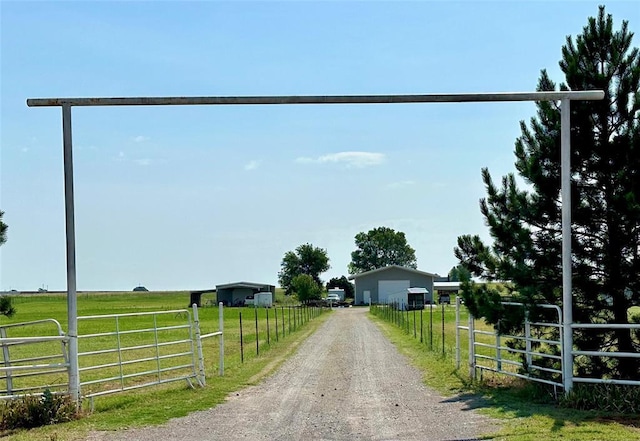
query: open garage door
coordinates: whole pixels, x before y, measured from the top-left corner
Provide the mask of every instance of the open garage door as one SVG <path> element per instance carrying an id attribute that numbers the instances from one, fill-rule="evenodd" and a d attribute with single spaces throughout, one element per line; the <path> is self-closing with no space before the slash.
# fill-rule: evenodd
<path id="1" fill-rule="evenodd" d="M 388 302 L 388 296 L 392 294 L 405 293 L 410 286 L 410 280 L 379 280 L 378 283 L 378 303 L 384 304 Z"/>

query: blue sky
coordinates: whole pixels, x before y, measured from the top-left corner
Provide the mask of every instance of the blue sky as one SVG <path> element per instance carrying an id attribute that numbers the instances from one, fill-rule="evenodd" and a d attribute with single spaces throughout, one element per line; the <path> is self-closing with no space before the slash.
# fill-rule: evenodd
<path id="1" fill-rule="evenodd" d="M 513 170 L 513 144 L 519 133 L 519 120 L 528 120 L 536 111 L 532 103 L 399 105 L 73 108 L 78 290 L 129 290 L 140 283 L 153 290 L 196 289 L 242 280 L 275 284 L 283 254 L 307 242 L 327 250 L 332 267 L 322 278 L 346 275 L 356 233 L 383 225 L 405 232 L 422 270 L 444 274 L 457 262 L 452 252 L 458 235 L 470 233 L 488 237 L 477 203 L 484 194 L 480 168 L 489 167 L 495 179 Z M 0 205 L 9 228 L 8 241 L 0 250 L 0 290 L 66 289 L 61 117 L 59 108 L 27 108 L 25 99 L 43 97 L 400 94 L 533 91 L 541 69 L 546 67 L 557 82 L 562 80 L 557 66 L 566 36 L 580 33 L 589 16 L 596 16 L 598 2 L 127 2 L 0 2 L 0 73 Z M 606 4 L 617 26 L 626 18 L 632 31 L 640 31 L 640 7 L 636 1 L 617 1 Z"/>

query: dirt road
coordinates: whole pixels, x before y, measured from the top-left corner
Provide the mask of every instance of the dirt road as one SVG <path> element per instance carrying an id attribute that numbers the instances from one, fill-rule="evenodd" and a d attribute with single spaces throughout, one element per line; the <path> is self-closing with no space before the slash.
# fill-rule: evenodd
<path id="1" fill-rule="evenodd" d="M 298 352 L 273 375 L 257 386 L 246 388 L 231 396 L 228 401 L 210 410 L 193 413 L 187 417 L 172 420 L 163 426 L 115 432 L 92 433 L 91 440 L 138 440 L 142 441 L 181 440 L 429 440 L 437 441 L 467 440 L 494 430 L 496 426 L 486 418 L 469 409 L 463 400 L 443 398 L 423 385 L 421 376 L 367 318 L 367 310 L 359 308 L 338 309 L 329 320 L 301 346 Z"/>

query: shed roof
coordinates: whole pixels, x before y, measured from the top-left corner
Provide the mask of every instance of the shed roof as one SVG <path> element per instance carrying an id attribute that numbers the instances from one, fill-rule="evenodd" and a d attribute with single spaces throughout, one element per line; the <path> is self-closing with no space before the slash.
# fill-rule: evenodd
<path id="1" fill-rule="evenodd" d="M 353 280 L 361 277 L 367 275 L 375 274 L 375 273 L 387 271 L 391 269 L 397 269 L 413 273 L 431 277 L 438 277 L 438 275 L 422 271 L 408 267 L 401 266 L 397 265 L 390 265 L 388 266 L 379 268 L 361 273 L 349 276 L 348 279 Z"/>
<path id="2" fill-rule="evenodd" d="M 434 282 L 434 290 L 459 290 L 460 288 L 461 282 Z"/>
<path id="3" fill-rule="evenodd" d="M 247 282 L 241 281 L 243 282 L 239 282 L 217 285 L 216 284 L 216 289 L 220 290 L 221 289 L 243 288 L 260 289 L 267 287 L 271 287 L 272 285 L 260 283 Z"/>
<path id="4" fill-rule="evenodd" d="M 407 290 L 409 294 L 426 294 L 430 292 L 425 288 L 423 287 L 411 287 L 407 289 Z"/>

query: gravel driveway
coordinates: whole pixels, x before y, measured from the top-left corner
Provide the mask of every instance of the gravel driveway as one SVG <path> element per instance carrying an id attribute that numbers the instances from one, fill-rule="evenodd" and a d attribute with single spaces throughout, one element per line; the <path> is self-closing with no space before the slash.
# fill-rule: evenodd
<path id="1" fill-rule="evenodd" d="M 422 384 L 420 372 L 409 365 L 407 361 L 368 318 L 368 310 L 362 307 L 337 310 L 317 332 L 301 345 L 297 353 L 284 363 L 276 373 L 258 385 L 246 388 L 230 396 L 226 402 L 210 410 L 197 412 L 183 418 L 174 419 L 161 426 L 115 432 L 91 433 L 90 440 L 158 441 L 163 440 L 429 440 L 437 441 L 468 440 L 498 428 L 494 422 L 470 409 L 470 402 L 461 398 L 446 399 Z"/>

